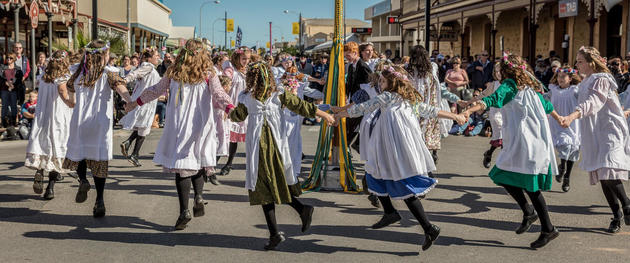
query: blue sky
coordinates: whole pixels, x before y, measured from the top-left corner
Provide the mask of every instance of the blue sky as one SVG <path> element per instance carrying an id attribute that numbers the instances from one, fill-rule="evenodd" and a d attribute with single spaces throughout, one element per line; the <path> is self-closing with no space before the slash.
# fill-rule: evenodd
<path id="1" fill-rule="evenodd" d="M 272 28 L 273 38 L 281 42 L 281 38 L 293 40 L 297 35 L 291 35 L 291 22 L 298 22 L 298 13 L 302 12 L 303 18 L 332 18 L 334 1 L 330 0 L 221 0 L 219 5 L 209 0 L 165 0 L 163 1 L 173 12 L 171 16 L 174 26 L 195 26 L 199 31 L 199 8 L 203 2 L 212 2 L 203 6 L 202 15 L 202 36 L 212 40 L 212 23 L 218 18 L 223 18 L 225 9 L 228 13 L 228 18 L 233 18 L 235 22 L 235 27 L 240 26 L 243 33 L 243 45 L 254 46 L 258 40 L 263 47 L 269 38 L 269 22 L 272 22 Z M 346 19 L 353 18 L 363 20 L 364 16 L 364 9 L 383 0 L 346 0 Z M 218 20 L 215 24 L 215 41 L 222 45 L 224 41 L 223 22 Z M 228 43 L 231 35 L 235 39 L 235 33 L 231 31 L 228 35 Z M 287 14 L 283 13 L 284 9 L 296 12 Z"/>

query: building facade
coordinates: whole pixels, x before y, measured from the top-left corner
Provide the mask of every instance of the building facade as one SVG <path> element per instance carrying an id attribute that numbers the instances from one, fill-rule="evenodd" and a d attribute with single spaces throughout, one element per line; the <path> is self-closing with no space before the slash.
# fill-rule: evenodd
<path id="1" fill-rule="evenodd" d="M 430 26 L 430 49 L 439 49 L 442 54 L 451 55 L 472 56 L 486 50 L 496 57 L 500 56 L 502 42 L 504 49 L 532 60 L 537 55 L 548 56 L 550 51 L 555 51 L 565 62 L 573 63 L 578 49 L 582 46 L 591 45 L 599 49 L 603 56 L 625 56 L 630 50 L 630 40 L 627 36 L 630 31 L 628 27 L 630 0 L 496 0 L 492 1 L 474 0 L 432 0 Z M 410 47 L 417 44 L 424 45 L 425 19 L 425 1 L 417 0 L 398 0 L 402 12 L 399 20 L 403 28 L 403 54 L 407 54 Z"/>
<path id="2" fill-rule="evenodd" d="M 302 41 L 304 44 L 305 50 L 328 41 L 332 40 L 334 29 L 334 19 L 324 18 L 302 18 L 302 24 L 303 30 Z M 347 34 L 352 33 L 352 28 L 369 28 L 371 24 L 357 19 L 345 19 L 345 29 Z"/>
<path id="3" fill-rule="evenodd" d="M 387 16 L 400 16 L 401 12 L 400 7 L 400 0 L 385 0 L 365 9 L 364 20 L 372 20 L 372 33 L 367 39 L 367 41 L 373 43 L 374 50 L 382 54 L 386 50 L 391 50 L 395 57 L 400 55 L 401 39 L 400 32 L 401 32 L 399 24 L 389 24 L 387 20 Z"/>

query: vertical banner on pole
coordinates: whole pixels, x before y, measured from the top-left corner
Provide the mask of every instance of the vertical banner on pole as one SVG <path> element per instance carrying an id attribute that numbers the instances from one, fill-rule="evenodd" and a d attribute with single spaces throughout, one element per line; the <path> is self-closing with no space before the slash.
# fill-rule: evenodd
<path id="1" fill-rule="evenodd" d="M 339 162 L 339 182 L 344 191 L 349 192 L 356 192 L 360 190 L 356 183 L 355 173 L 349 153 L 349 149 L 346 134 L 346 119 L 339 120 L 338 127 L 331 127 L 325 122 L 321 125 L 317 149 L 311 171 L 308 177 L 302 185 L 302 189 L 316 191 L 320 189 L 327 175 L 327 167 L 331 152 L 331 150 L 338 150 L 338 155 L 339 160 L 334 160 Z M 325 103 L 330 105 L 344 107 L 346 102 L 345 91 L 345 73 L 343 47 L 343 0 L 335 0 L 335 11 L 334 34 L 332 48 L 330 54 L 330 66 L 327 83 Z"/>
<path id="2" fill-rule="evenodd" d="M 236 40 L 236 46 L 239 47 L 241 46 L 242 36 L 242 32 L 240 28 L 240 27 L 241 26 L 237 27 Z"/>

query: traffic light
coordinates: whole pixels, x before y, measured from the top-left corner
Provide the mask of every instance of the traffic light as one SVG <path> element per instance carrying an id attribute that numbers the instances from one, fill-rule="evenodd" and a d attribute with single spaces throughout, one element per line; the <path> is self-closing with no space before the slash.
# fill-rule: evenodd
<path id="1" fill-rule="evenodd" d="M 399 21 L 397 16 L 387 16 L 388 25 L 389 24 L 395 24 L 399 23 Z"/>

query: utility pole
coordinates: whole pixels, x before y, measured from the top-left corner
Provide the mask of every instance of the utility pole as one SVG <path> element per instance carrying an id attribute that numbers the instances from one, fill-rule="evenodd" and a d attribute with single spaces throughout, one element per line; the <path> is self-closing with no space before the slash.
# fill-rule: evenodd
<path id="1" fill-rule="evenodd" d="M 431 3 L 430 5 L 430 0 L 426 0 L 425 3 L 425 47 L 428 53 L 431 54 L 430 45 L 430 9 Z"/>
<path id="2" fill-rule="evenodd" d="M 92 0 L 92 39 L 94 40 L 98 39 L 98 0 Z"/>
<path id="3" fill-rule="evenodd" d="M 130 55 L 132 53 L 131 46 L 131 32 L 130 17 L 131 8 L 130 7 L 130 0 L 127 0 L 127 29 L 128 27 L 127 34 L 127 48 Z"/>
<path id="4" fill-rule="evenodd" d="M 302 15 L 300 11 L 299 16 L 299 41 L 299 49 L 301 54 L 303 51 L 302 34 L 303 29 L 302 20 Z"/>
<path id="5" fill-rule="evenodd" d="M 227 11 L 225 11 L 225 15 L 224 19 L 225 23 L 224 31 L 225 29 L 224 36 L 224 47 L 227 51 L 228 48 L 227 43 Z"/>

